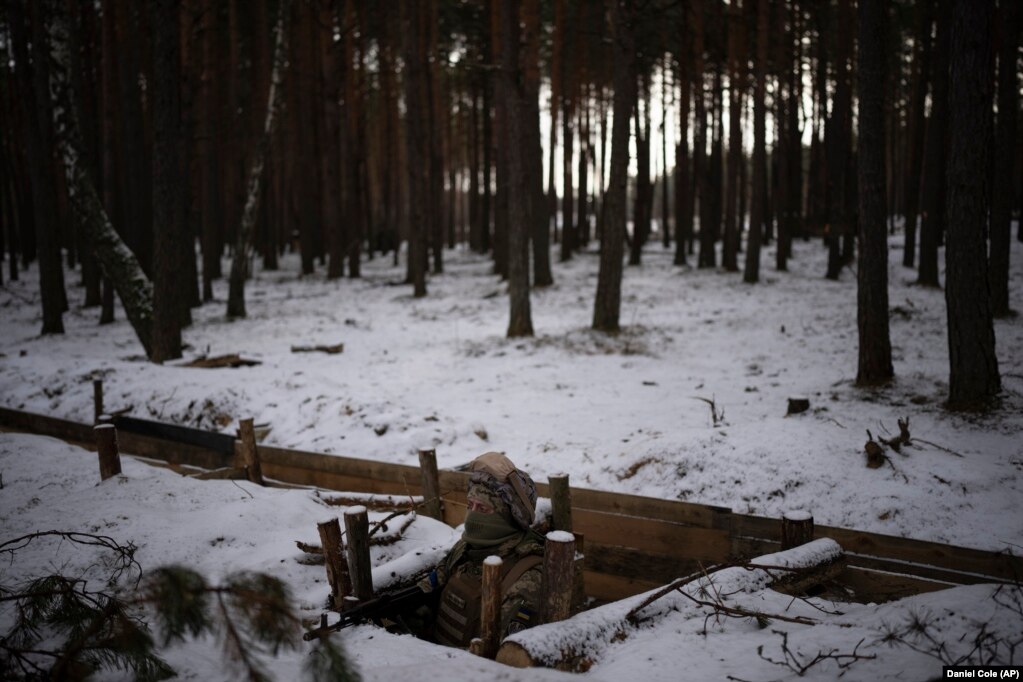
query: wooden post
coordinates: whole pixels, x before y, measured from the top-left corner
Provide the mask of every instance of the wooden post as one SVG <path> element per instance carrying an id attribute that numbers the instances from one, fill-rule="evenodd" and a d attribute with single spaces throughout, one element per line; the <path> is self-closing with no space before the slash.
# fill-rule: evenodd
<path id="1" fill-rule="evenodd" d="M 500 581 L 501 570 L 503 562 L 499 556 L 487 556 L 483 563 L 481 620 L 480 625 L 481 643 L 478 654 L 485 658 L 494 659 L 497 653 L 501 639 L 500 626 L 500 615 L 502 599 Z"/>
<path id="2" fill-rule="evenodd" d="M 347 554 L 352 583 L 353 596 L 361 602 L 372 598 L 373 594 L 368 527 L 368 514 L 365 506 L 353 506 L 344 512 L 345 527 L 347 538 Z"/>
<path id="3" fill-rule="evenodd" d="M 439 477 L 435 449 L 422 449 L 418 452 L 422 481 L 422 489 L 424 498 L 423 507 L 423 514 L 431 518 L 442 520 L 442 510 L 440 498 L 440 492 Z"/>
<path id="4" fill-rule="evenodd" d="M 573 578 L 573 588 L 571 610 L 573 614 L 581 611 L 586 599 L 585 587 L 583 574 L 585 561 L 585 538 L 583 534 L 579 533 L 573 533 L 575 540 L 575 552 Z"/>
<path id="5" fill-rule="evenodd" d="M 556 474 L 549 476 L 549 486 L 552 508 L 552 530 L 572 532 L 572 521 L 571 498 L 568 474 Z"/>
<path id="6" fill-rule="evenodd" d="M 238 438 L 240 438 L 244 463 L 247 469 L 249 482 L 250 481 L 259 485 L 264 485 L 259 455 L 256 443 L 253 419 L 248 418 L 239 420 Z"/>
<path id="7" fill-rule="evenodd" d="M 100 423 L 100 418 L 104 413 L 103 383 L 102 379 L 93 379 L 94 405 L 94 424 Z"/>
<path id="8" fill-rule="evenodd" d="M 785 512 L 782 518 L 781 549 L 783 551 L 810 542 L 814 539 L 814 524 L 812 515 L 808 512 L 799 510 Z"/>
<path id="9" fill-rule="evenodd" d="M 544 608 L 544 622 L 549 623 L 567 619 L 571 613 L 575 567 L 575 538 L 571 533 L 564 531 L 552 531 L 547 534 L 544 561 L 544 583 L 545 587 Z"/>
<path id="10" fill-rule="evenodd" d="M 344 598 L 351 592 L 350 578 L 348 574 L 348 564 L 343 552 L 340 524 L 336 517 L 317 524 L 325 561 L 328 582 L 330 589 L 330 606 L 335 610 L 342 610 Z"/>
<path id="11" fill-rule="evenodd" d="M 116 428 L 113 424 L 101 424 L 94 427 L 94 431 L 98 450 L 101 480 L 105 480 L 122 472 L 117 443 Z"/>

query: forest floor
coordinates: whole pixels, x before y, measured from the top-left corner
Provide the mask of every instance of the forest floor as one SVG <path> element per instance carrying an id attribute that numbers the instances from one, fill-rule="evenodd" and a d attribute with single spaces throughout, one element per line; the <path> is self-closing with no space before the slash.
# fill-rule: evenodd
<path id="1" fill-rule="evenodd" d="M 92 420 L 92 378 L 104 378 L 107 409 L 133 406 L 132 415 L 233 433 L 240 417 L 271 425 L 268 442 L 288 447 L 415 465 L 418 448 L 436 447 L 441 468 L 464 464 L 485 450 L 502 450 L 538 480 L 567 471 L 574 485 L 728 507 L 738 512 L 777 517 L 789 509 L 808 509 L 820 523 L 994 550 L 1023 548 L 1023 321 L 1018 316 L 994 323 L 1004 390 L 1000 408 L 983 416 L 945 411 L 948 371 L 944 291 L 914 286 L 915 272 L 901 267 L 901 240 L 893 238 L 889 273 L 895 382 L 881 390 L 855 388 L 857 344 L 855 271 L 847 268 L 837 283 L 824 280 L 826 252 L 818 242 L 796 242 L 789 272 L 774 271 L 772 248 L 764 254 L 761 284 L 745 285 L 738 274 L 673 266 L 671 252 L 648 246 L 642 266 L 624 270 L 621 334 L 610 336 L 590 331 L 598 256 L 590 251 L 554 268 L 555 286 L 532 292 L 535 338 L 506 340 L 508 297 L 486 258 L 463 252 L 445 251 L 446 273 L 429 277 L 429 297 L 415 300 L 389 256 L 368 261 L 359 280 L 300 277 L 297 258 L 285 257 L 278 272 L 257 271 L 247 287 L 247 320 L 225 320 L 226 282 L 215 282 L 216 302 L 195 310 L 185 360 L 161 366 L 148 363 L 120 310 L 115 325 L 97 326 L 98 311 L 80 308 L 79 273 L 67 273 L 71 303 L 64 336 L 42 336 L 36 271 L 0 288 L 0 405 L 87 422 Z M 200 484 L 132 463 L 121 486 L 94 486 L 94 460 L 50 439 L 0 434 L 1 518 L 6 534 L 65 527 L 81 519 L 143 545 L 142 562 L 184 561 L 216 574 L 232 569 L 281 570 L 305 609 L 316 610 L 322 597 L 321 569 L 294 564 L 294 540 L 309 535 L 309 517 L 324 512 L 304 491 L 241 490 L 231 481 Z M 681 666 L 697 666 L 701 679 L 788 679 L 797 673 L 757 655 L 782 658 L 781 636 L 750 622 L 722 622 L 708 640 L 700 615 L 670 614 L 602 659 L 587 676 L 593 679 L 676 679 Z M 977 622 L 1006 623 L 986 586 L 953 590 L 832 616 L 829 628 L 790 627 L 804 654 L 834 649 L 848 654 L 863 637 L 878 658 L 846 673 L 846 679 L 928 679 L 941 673 L 936 656 L 887 645 L 879 631 L 925 613 L 951 641 L 975 634 Z M 344 638 L 367 679 L 489 679 L 492 664 L 365 626 Z M 865 467 L 866 431 L 883 438 L 898 434 L 897 419 L 908 419 L 914 442 L 879 470 Z M 188 679 L 218 678 L 219 651 L 210 641 L 167 654 Z M 192 359 L 237 352 L 262 364 L 236 369 L 199 369 L 179 366 Z M 1023 245 L 1013 240 L 1011 302 L 1023 308 Z M 449 532 L 418 518 L 418 548 L 449 543 Z M 342 354 L 292 353 L 291 346 L 344 343 Z M 834 679 L 838 663 L 825 659 L 806 676 Z M 42 549 L 18 559 L 35 568 L 57 561 Z M 810 411 L 786 417 L 787 398 L 808 397 Z M 293 678 L 297 658 L 271 663 L 280 680 Z M 509 673 L 505 679 L 562 679 L 556 672 Z M 1008 632 L 1022 622 L 1010 613 Z M 868 629 L 849 633 L 851 621 Z"/>

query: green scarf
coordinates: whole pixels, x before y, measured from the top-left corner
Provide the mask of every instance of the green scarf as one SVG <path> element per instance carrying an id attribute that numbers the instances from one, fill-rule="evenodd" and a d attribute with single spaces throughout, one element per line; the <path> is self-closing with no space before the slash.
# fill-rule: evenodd
<path id="1" fill-rule="evenodd" d="M 489 549 L 497 547 L 520 535 L 522 531 L 510 523 L 503 515 L 494 513 L 483 513 L 475 511 L 468 511 L 465 521 L 465 527 L 463 538 L 470 549 Z"/>

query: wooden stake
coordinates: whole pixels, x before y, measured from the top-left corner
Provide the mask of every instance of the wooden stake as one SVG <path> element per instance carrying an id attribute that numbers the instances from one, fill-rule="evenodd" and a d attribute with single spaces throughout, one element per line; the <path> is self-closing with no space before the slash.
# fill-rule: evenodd
<path id="1" fill-rule="evenodd" d="M 443 520 L 440 498 L 440 486 L 435 449 L 420 449 L 419 458 L 422 481 L 422 486 L 424 499 L 423 506 L 423 514 L 431 518 Z"/>
<path id="2" fill-rule="evenodd" d="M 343 600 L 351 591 L 350 579 L 348 573 L 348 565 L 343 551 L 340 524 L 336 517 L 317 524 L 325 561 L 328 583 L 330 587 L 330 604 L 333 609 L 340 611 L 343 605 Z"/>
<path id="3" fill-rule="evenodd" d="M 252 482 L 262 486 L 264 482 L 261 470 L 261 464 L 256 442 L 253 419 L 249 418 L 247 419 L 241 419 L 239 423 L 238 436 L 240 440 L 244 463 L 248 471 L 248 479 Z"/>
<path id="4" fill-rule="evenodd" d="M 365 601 L 373 597 L 373 588 L 370 557 L 370 549 L 368 531 L 368 514 L 365 506 L 356 506 L 348 509 L 344 512 L 345 527 L 347 538 L 347 551 L 348 565 L 351 577 L 353 596 L 360 601 Z"/>
<path id="5" fill-rule="evenodd" d="M 94 399 L 94 424 L 100 424 L 100 417 L 104 414 L 103 379 L 93 379 Z"/>
<path id="6" fill-rule="evenodd" d="M 571 609 L 575 571 L 575 539 L 572 534 L 564 531 L 552 531 L 547 534 L 544 561 L 544 583 L 545 587 L 544 610 L 544 622 L 549 623 L 567 619 L 571 613 Z"/>
<path id="7" fill-rule="evenodd" d="M 575 539 L 575 552 L 573 578 L 573 589 L 571 611 L 573 614 L 581 611 L 587 596 L 585 590 L 584 573 L 585 555 L 585 538 L 583 534 L 574 532 L 573 535 Z"/>
<path id="8" fill-rule="evenodd" d="M 557 474 L 549 476 L 549 487 L 552 506 L 552 530 L 572 532 L 572 520 L 571 497 L 568 474 Z"/>
<path id="9" fill-rule="evenodd" d="M 485 658 L 491 659 L 495 658 L 500 642 L 500 615 L 502 599 L 500 577 L 503 560 L 497 556 L 488 556 L 483 563 L 481 621 L 481 641 L 479 655 Z"/>
<path id="10" fill-rule="evenodd" d="M 117 443 L 116 427 L 111 424 L 101 424 L 94 427 L 94 431 L 98 450 L 101 480 L 105 480 L 122 472 Z"/>
<path id="11" fill-rule="evenodd" d="M 810 542 L 814 539 L 814 524 L 812 515 L 808 512 L 797 510 L 786 512 L 782 517 L 781 547 L 782 551 Z"/>

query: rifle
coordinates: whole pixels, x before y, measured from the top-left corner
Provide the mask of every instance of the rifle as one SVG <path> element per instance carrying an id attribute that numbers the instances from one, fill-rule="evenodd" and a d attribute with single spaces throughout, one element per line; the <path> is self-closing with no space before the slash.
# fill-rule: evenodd
<path id="1" fill-rule="evenodd" d="M 311 641 L 330 633 L 367 621 L 372 621 L 378 623 L 381 619 L 397 615 L 414 609 L 429 599 L 430 593 L 424 592 L 417 584 L 402 589 L 390 592 L 386 592 L 375 598 L 368 600 L 342 612 L 338 621 L 332 624 L 322 626 L 304 633 L 303 637 L 304 641 Z"/>

